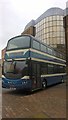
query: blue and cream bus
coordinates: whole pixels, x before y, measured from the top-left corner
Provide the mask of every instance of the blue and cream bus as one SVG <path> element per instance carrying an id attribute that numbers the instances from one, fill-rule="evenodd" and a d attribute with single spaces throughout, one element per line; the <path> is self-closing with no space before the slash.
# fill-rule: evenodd
<path id="1" fill-rule="evenodd" d="M 63 82 L 64 79 L 66 75 L 65 71 L 66 63 L 66 62 L 64 57 L 65 56 L 58 52 L 54 49 L 39 41 L 34 37 L 30 35 L 24 35 L 20 36 L 17 36 L 9 40 L 7 46 L 6 50 L 5 57 L 3 65 L 2 82 L 2 86 L 6 88 L 13 88 L 27 90 L 33 91 L 37 89 L 44 88 L 42 89 L 46 88 L 46 86 L 54 84 L 59 82 Z"/>

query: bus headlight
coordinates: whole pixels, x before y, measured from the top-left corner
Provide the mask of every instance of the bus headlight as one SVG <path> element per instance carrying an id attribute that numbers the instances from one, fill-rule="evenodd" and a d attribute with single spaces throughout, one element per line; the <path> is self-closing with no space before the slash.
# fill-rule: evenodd
<path id="1" fill-rule="evenodd" d="M 27 81 L 23 81 L 22 84 L 27 84 Z"/>

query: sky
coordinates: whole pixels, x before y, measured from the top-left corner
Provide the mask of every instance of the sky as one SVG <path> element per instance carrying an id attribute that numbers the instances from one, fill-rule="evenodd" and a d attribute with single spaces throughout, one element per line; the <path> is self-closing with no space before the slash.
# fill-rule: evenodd
<path id="1" fill-rule="evenodd" d="M 1 50 L 6 47 L 7 43 L 8 40 L 13 37 L 19 35 L 23 32 L 25 27 L 27 24 L 28 23 L 33 19 L 35 20 L 42 14 L 47 10 L 52 7 L 58 7 L 64 9 L 66 8 L 66 4 L 67 0 L 0 0 L 0 60 L 1 58 Z"/>

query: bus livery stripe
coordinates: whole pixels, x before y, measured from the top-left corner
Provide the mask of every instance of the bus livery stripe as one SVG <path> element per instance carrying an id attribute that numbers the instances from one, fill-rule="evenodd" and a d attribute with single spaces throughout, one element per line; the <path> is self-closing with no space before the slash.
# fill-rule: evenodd
<path id="1" fill-rule="evenodd" d="M 57 76 L 61 76 L 62 74 L 62 76 L 67 74 L 65 73 L 60 73 L 58 74 L 53 74 L 41 75 L 41 77 L 48 77 Z"/>
<path id="2" fill-rule="evenodd" d="M 9 53 L 7 54 L 11 53 L 24 52 L 30 51 L 44 55 L 45 55 L 52 58 L 65 62 L 67 62 L 65 60 L 58 58 L 54 56 L 47 54 L 49 53 L 44 53 L 40 51 L 30 48 L 30 49 L 17 50 L 12 51 L 8 51 L 5 53 Z"/>
<path id="3" fill-rule="evenodd" d="M 58 65 L 65 66 L 67 65 L 65 64 L 61 64 L 56 62 L 52 62 L 45 60 L 35 58 L 31 58 L 31 60 L 33 60 L 41 62 L 49 63 Z"/>

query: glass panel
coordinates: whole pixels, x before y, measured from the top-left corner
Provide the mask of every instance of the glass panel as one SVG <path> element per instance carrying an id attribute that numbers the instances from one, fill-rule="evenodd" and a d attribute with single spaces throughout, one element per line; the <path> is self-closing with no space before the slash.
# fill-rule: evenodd
<path id="1" fill-rule="evenodd" d="M 61 37 L 61 44 L 64 44 L 64 41 Z"/>
<path id="2" fill-rule="evenodd" d="M 49 38 L 49 33 L 47 33 L 47 38 Z"/>
<path id="3" fill-rule="evenodd" d="M 50 38 L 49 41 L 50 41 L 50 45 L 53 44 L 53 38 Z"/>
<path id="4" fill-rule="evenodd" d="M 54 22 L 49 22 L 49 26 L 53 26 L 52 23 Z"/>
<path id="5" fill-rule="evenodd" d="M 52 31 L 52 28 L 54 27 L 49 27 L 49 31 Z"/>
<path id="6" fill-rule="evenodd" d="M 54 44 L 57 44 L 57 42 L 56 38 L 53 38 L 54 42 Z"/>
<path id="7" fill-rule="evenodd" d="M 56 26 L 57 25 L 57 21 L 53 21 L 53 26 Z"/>
<path id="8" fill-rule="evenodd" d="M 36 32 L 37 34 L 38 30 L 36 27 Z"/>
<path id="9" fill-rule="evenodd" d="M 47 43 L 49 46 L 49 39 L 47 39 Z"/>
<path id="10" fill-rule="evenodd" d="M 57 16 L 57 20 L 60 20 L 60 16 Z"/>
<path id="11" fill-rule="evenodd" d="M 60 24 L 63 26 L 63 22 L 62 20 Z"/>
<path id="12" fill-rule="evenodd" d="M 49 21 L 52 21 L 52 16 L 50 16 L 49 19 Z"/>
<path id="13" fill-rule="evenodd" d="M 59 32 L 57 32 L 57 36 L 61 36 L 61 33 Z"/>
<path id="14" fill-rule="evenodd" d="M 43 27 L 45 30 L 46 26 L 44 23 L 43 25 L 44 25 Z"/>
<path id="15" fill-rule="evenodd" d="M 56 16 L 53 16 L 53 20 L 56 20 Z"/>
<path id="16" fill-rule="evenodd" d="M 46 22 L 48 22 L 48 17 L 46 17 Z"/>
<path id="17" fill-rule="evenodd" d="M 57 44 L 61 44 L 60 38 L 57 38 Z"/>
<path id="18" fill-rule="evenodd" d="M 44 25 L 47 27 L 48 27 L 48 22 Z"/>
<path id="19" fill-rule="evenodd" d="M 61 37 L 65 36 L 64 35 L 62 31 L 61 33 Z"/>
<path id="20" fill-rule="evenodd" d="M 63 20 L 63 17 L 65 16 L 60 16 L 60 20 Z"/>
<path id="21" fill-rule="evenodd" d="M 57 31 L 56 26 L 53 26 L 53 31 Z"/>
<path id="22" fill-rule="evenodd" d="M 41 25 L 41 31 L 43 29 L 43 25 Z"/>
<path id="23" fill-rule="evenodd" d="M 45 25 L 45 17 L 43 20 L 43 21 Z"/>
<path id="24" fill-rule="evenodd" d="M 61 25 L 61 21 L 57 21 L 57 25 Z"/>
<path id="25" fill-rule="evenodd" d="M 47 33 L 47 29 L 45 27 L 44 32 L 45 33 Z"/>
<path id="26" fill-rule="evenodd" d="M 53 37 L 56 37 L 57 33 L 55 32 L 53 32 Z"/>
<path id="27" fill-rule="evenodd" d="M 57 31 L 60 31 L 61 30 L 60 26 L 57 26 Z"/>
<path id="28" fill-rule="evenodd" d="M 41 23 L 42 25 L 44 22 L 44 20 L 42 20 Z"/>
<path id="29" fill-rule="evenodd" d="M 51 39 L 53 35 L 53 34 L 51 31 L 50 34 L 49 32 Z"/>

